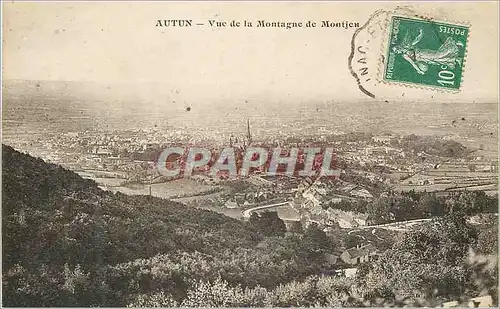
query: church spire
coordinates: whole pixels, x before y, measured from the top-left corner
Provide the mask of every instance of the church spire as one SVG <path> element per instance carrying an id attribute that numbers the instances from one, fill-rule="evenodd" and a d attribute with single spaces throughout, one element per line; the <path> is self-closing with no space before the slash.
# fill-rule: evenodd
<path id="1" fill-rule="evenodd" d="M 248 118 L 247 120 L 247 135 L 248 145 L 250 145 L 252 140 L 250 128 L 250 123 Z"/>

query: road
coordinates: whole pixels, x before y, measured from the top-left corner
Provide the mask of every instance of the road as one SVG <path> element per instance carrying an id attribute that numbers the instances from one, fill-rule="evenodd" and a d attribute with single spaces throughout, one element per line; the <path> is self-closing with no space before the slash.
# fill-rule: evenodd
<path id="1" fill-rule="evenodd" d="M 266 205 L 251 208 L 242 212 L 243 216 L 244 217 L 249 218 L 252 212 L 264 209 L 272 208 L 282 206 L 288 205 L 290 203 L 286 202 L 279 202 L 281 203 L 277 203 Z"/>
<path id="2" fill-rule="evenodd" d="M 412 225 L 432 220 L 430 219 L 417 219 L 415 220 L 411 220 L 399 222 L 390 223 L 375 225 L 363 226 L 359 226 L 355 229 L 370 229 L 379 228 L 393 230 L 398 230 L 402 231 L 407 230 Z M 273 208 L 283 206 L 289 205 L 289 202 L 281 202 L 279 203 L 275 203 L 267 205 L 259 206 L 248 209 L 242 212 L 243 217 L 248 218 L 250 217 L 252 212 L 260 210 Z M 318 223 L 317 221 L 311 220 L 310 221 Z"/>
<path id="3" fill-rule="evenodd" d="M 264 209 L 266 209 L 283 206 L 289 205 L 289 202 L 279 202 L 281 203 L 277 203 L 261 206 L 256 207 L 243 211 L 242 213 L 244 218 L 249 218 L 252 212 Z M 281 218 L 282 220 L 287 221 L 294 221 L 299 222 L 302 220 L 301 219 Z M 307 218 L 308 221 L 319 225 L 320 223 L 319 221 L 313 220 L 309 218 Z"/>
<path id="4" fill-rule="evenodd" d="M 362 229 L 379 228 L 393 230 L 406 230 L 413 225 L 420 223 L 426 222 L 432 220 L 429 218 L 427 219 L 419 219 L 404 221 L 390 223 L 375 225 L 359 226 L 355 228 L 358 229 Z"/>
<path id="5" fill-rule="evenodd" d="M 408 231 L 411 226 L 422 223 L 431 221 L 433 219 L 431 218 L 427 218 L 425 219 L 417 219 L 390 223 L 375 225 L 360 226 L 356 227 L 351 231 L 349 233 L 364 229 L 373 229 L 372 234 L 376 236 L 375 233 L 375 229 L 379 228 L 380 229 L 384 229 L 396 231 Z M 466 221 L 471 224 L 479 224 L 472 218 L 470 218 Z"/>

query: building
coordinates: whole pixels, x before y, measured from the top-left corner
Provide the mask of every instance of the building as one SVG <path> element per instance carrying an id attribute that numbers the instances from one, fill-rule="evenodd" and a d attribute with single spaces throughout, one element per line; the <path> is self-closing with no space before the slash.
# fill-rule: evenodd
<path id="1" fill-rule="evenodd" d="M 356 214 L 352 212 L 348 212 L 337 209 L 330 208 L 325 211 L 326 215 L 327 221 L 334 222 L 341 228 L 347 229 L 357 227 L 361 225 L 367 225 L 369 220 L 368 216 L 364 214 Z"/>
<path id="2" fill-rule="evenodd" d="M 348 278 L 353 278 L 355 277 L 357 272 L 357 268 L 346 268 L 344 269 L 340 269 L 335 271 L 336 274 L 340 276 L 342 276 Z"/>
<path id="3" fill-rule="evenodd" d="M 320 207 L 322 203 L 323 197 L 317 190 L 313 189 L 309 190 L 306 190 L 303 194 L 304 199 L 305 198 L 312 203 L 313 207 Z"/>
<path id="4" fill-rule="evenodd" d="M 369 221 L 369 215 L 367 214 L 360 214 L 356 216 L 355 215 L 354 219 L 357 224 L 361 226 L 365 226 L 368 225 Z"/>
<path id="5" fill-rule="evenodd" d="M 113 153 L 109 150 L 107 148 L 103 148 L 97 147 L 95 153 L 99 156 L 111 156 Z"/>
<path id="6" fill-rule="evenodd" d="M 345 213 L 341 213 L 339 217 L 336 220 L 337 224 L 338 223 L 341 228 L 352 228 L 357 227 L 357 224 L 351 216 Z"/>
<path id="7" fill-rule="evenodd" d="M 225 208 L 231 209 L 238 208 L 239 206 L 237 202 L 233 200 L 227 200 L 224 205 Z"/>
<path id="8" fill-rule="evenodd" d="M 340 257 L 345 264 L 356 265 L 371 261 L 378 256 L 377 249 L 371 244 L 361 246 L 357 246 L 346 250 L 342 253 Z"/>
<path id="9" fill-rule="evenodd" d="M 418 185 L 422 186 L 427 185 L 432 185 L 434 184 L 434 180 L 432 179 L 419 179 L 418 181 Z"/>
<path id="10" fill-rule="evenodd" d="M 283 221 L 288 231 L 295 231 L 299 230 L 299 231 L 303 229 L 301 220 L 299 219 L 292 219 L 290 218 L 284 219 L 280 217 Z"/>
<path id="11" fill-rule="evenodd" d="M 372 199 L 373 197 L 373 195 L 367 190 L 363 188 L 359 188 L 361 189 L 352 190 L 350 191 L 350 195 L 353 196 L 368 199 Z"/>

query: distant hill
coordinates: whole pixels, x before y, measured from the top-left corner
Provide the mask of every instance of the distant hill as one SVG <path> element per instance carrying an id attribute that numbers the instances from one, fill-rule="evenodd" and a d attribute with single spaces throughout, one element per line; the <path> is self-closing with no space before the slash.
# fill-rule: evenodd
<path id="1" fill-rule="evenodd" d="M 389 102 L 341 101 L 319 102 L 314 100 L 281 102 L 264 98 L 254 98 L 245 103 L 224 98 L 217 100 L 200 99 L 194 92 L 177 93 L 163 83 L 134 83 L 116 84 L 68 81 L 36 81 L 8 80 L 3 82 L 3 119 L 9 121 L 7 128 L 21 122 L 23 126 L 40 128 L 58 132 L 60 128 L 71 131 L 100 130 L 127 130 L 131 128 L 161 128 L 166 131 L 175 128 L 186 128 L 187 135 L 208 129 L 225 136 L 245 132 L 246 127 L 245 120 L 250 118 L 254 140 L 263 140 L 271 136 L 283 136 L 283 132 L 296 138 L 308 136 L 332 136 L 339 132 L 366 132 L 376 134 L 387 132 L 406 135 L 410 134 L 425 135 L 449 135 L 467 139 L 484 138 L 483 145 L 497 141 L 497 103 L 437 103 L 433 102 L 403 103 L 399 101 Z M 39 131 L 28 130 L 31 135 Z"/>

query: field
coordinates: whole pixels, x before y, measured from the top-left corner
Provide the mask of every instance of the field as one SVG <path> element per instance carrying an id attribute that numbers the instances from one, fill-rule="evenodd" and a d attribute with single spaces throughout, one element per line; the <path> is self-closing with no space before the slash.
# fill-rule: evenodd
<path id="1" fill-rule="evenodd" d="M 482 190 L 491 194 L 497 191 L 498 187 L 498 165 L 496 162 L 482 161 L 472 161 L 470 162 L 454 162 L 444 163 L 436 166 L 432 169 L 422 171 L 402 181 L 396 186 L 396 190 L 407 191 L 411 190 L 432 192 L 441 191 L 468 190 Z"/>

